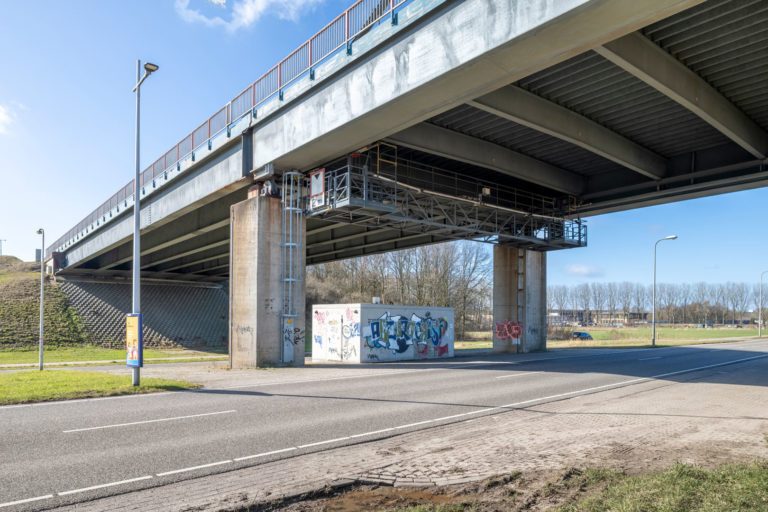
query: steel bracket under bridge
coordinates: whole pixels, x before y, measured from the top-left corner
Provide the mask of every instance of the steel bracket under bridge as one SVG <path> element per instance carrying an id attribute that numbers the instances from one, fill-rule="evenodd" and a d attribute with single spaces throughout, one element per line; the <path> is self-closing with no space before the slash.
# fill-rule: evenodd
<path id="1" fill-rule="evenodd" d="M 410 167 L 408 179 L 398 179 L 394 166 L 377 165 L 375 161 L 357 154 L 357 158 L 348 158 L 310 174 L 310 182 L 322 180 L 322 193 L 311 194 L 313 188 L 317 191 L 319 184 L 311 185 L 307 216 L 343 223 L 382 228 L 386 227 L 404 232 L 430 234 L 457 239 L 471 239 L 541 251 L 583 247 L 587 245 L 587 225 L 582 219 L 570 219 L 556 215 L 555 199 L 516 190 L 511 199 L 502 199 L 507 194 L 491 193 L 490 188 L 457 176 L 452 180 L 440 169 L 439 190 L 424 188 L 418 185 L 419 179 Z M 421 181 L 436 182 L 434 176 L 421 176 Z M 477 195 L 470 194 L 473 187 L 478 189 Z"/>

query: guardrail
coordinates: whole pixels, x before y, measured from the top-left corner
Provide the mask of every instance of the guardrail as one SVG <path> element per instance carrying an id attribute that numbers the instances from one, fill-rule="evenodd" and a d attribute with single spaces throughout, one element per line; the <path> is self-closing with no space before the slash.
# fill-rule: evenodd
<path id="1" fill-rule="evenodd" d="M 298 79 L 307 74 L 314 79 L 313 68 L 343 48 L 350 50 L 352 42 L 365 31 L 389 16 L 396 23 L 396 9 L 413 0 L 358 0 L 285 58 L 255 81 L 142 172 L 140 176 L 140 183 L 142 187 L 175 166 L 202 145 L 268 100 L 276 96 L 282 98 L 283 90 Z M 112 216 L 114 209 L 127 208 L 133 204 L 133 180 L 45 250 L 48 257 L 54 251 L 66 248 L 78 242 L 85 237 L 84 231 L 97 229 Z"/>

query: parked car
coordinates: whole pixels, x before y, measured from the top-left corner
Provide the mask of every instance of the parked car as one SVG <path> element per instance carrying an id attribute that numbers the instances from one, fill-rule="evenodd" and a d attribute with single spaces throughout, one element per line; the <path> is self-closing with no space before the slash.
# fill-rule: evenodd
<path id="1" fill-rule="evenodd" d="M 593 340 L 593 338 L 588 332 L 580 331 L 574 331 L 572 334 L 572 339 L 583 340 Z"/>

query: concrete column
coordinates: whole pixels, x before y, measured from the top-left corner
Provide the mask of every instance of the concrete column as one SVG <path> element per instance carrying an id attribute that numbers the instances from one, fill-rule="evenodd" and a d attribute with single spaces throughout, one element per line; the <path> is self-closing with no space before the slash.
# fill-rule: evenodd
<path id="1" fill-rule="evenodd" d="M 525 250 L 503 245 L 494 245 L 493 334 L 493 352 L 526 352 L 546 350 L 547 319 L 546 314 L 546 253 Z M 518 328 L 521 336 L 516 338 Z"/>
<path id="2" fill-rule="evenodd" d="M 518 249 L 514 247 L 494 244 L 493 252 L 493 352 L 507 352 L 515 348 L 510 337 L 505 333 L 504 324 L 518 321 Z"/>
<path id="3" fill-rule="evenodd" d="M 282 312 L 283 299 L 281 234 L 282 224 L 282 205 L 279 197 L 262 196 L 260 192 L 261 187 L 257 185 L 250 190 L 248 199 L 231 207 L 230 277 L 230 317 L 229 338 L 230 364 L 232 368 L 248 368 L 281 365 L 285 364 L 281 358 L 281 348 L 284 338 Z M 294 352 L 284 357 L 291 365 L 300 366 L 304 364 L 304 295 L 303 286 L 298 302 L 300 314 L 294 326 L 302 336 L 301 343 L 294 343 Z"/>
<path id="4" fill-rule="evenodd" d="M 523 352 L 546 351 L 547 333 L 547 279 L 546 275 L 547 265 L 547 252 L 526 251 L 525 260 L 525 307 L 523 325 Z"/>

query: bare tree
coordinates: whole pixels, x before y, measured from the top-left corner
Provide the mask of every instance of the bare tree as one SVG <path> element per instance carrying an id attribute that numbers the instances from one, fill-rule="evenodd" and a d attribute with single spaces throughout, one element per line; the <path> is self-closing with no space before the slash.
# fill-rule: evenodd
<path id="1" fill-rule="evenodd" d="M 561 321 L 565 323 L 565 311 L 566 311 L 569 299 L 569 288 L 564 285 L 559 285 L 557 286 L 552 286 L 549 294 L 554 305 L 558 309 L 561 316 Z"/>
<path id="2" fill-rule="evenodd" d="M 693 303 L 694 314 L 696 315 L 696 321 L 705 325 L 708 323 L 709 313 L 709 296 L 708 287 L 705 282 L 699 282 L 693 285 L 691 293 L 691 299 Z"/>
<path id="3" fill-rule="evenodd" d="M 596 317 L 595 323 L 598 324 L 601 322 L 601 314 L 605 307 L 606 301 L 606 288 L 604 283 L 596 282 L 590 285 L 591 292 L 592 296 L 592 305 L 596 313 L 597 319 Z"/>
<path id="4" fill-rule="evenodd" d="M 615 322 L 616 318 L 616 314 L 618 307 L 619 301 L 618 286 L 615 282 L 610 282 L 604 284 L 605 292 L 605 301 L 607 308 L 609 312 L 609 322 Z"/>
<path id="5" fill-rule="evenodd" d="M 582 320 L 585 322 L 589 322 L 591 318 L 590 309 L 592 302 L 592 296 L 590 286 L 588 283 L 583 283 L 576 287 L 574 295 L 574 300 L 577 304 L 577 308 L 582 311 Z"/>
<path id="6" fill-rule="evenodd" d="M 633 287 L 632 283 L 626 282 L 627 281 L 621 283 L 618 287 L 619 302 L 621 306 L 625 322 L 629 322 L 630 313 L 632 306 Z"/>
<path id="7" fill-rule="evenodd" d="M 635 311 L 638 315 L 639 318 L 642 318 L 642 313 L 646 312 L 646 306 L 648 302 L 648 295 L 647 288 L 643 285 L 635 283 L 633 291 L 633 300 Z"/>
<path id="8" fill-rule="evenodd" d="M 689 318 L 689 311 L 688 311 L 692 295 L 692 289 L 691 285 L 686 283 L 681 284 L 677 285 L 678 289 L 678 293 L 677 294 L 680 306 L 682 310 L 682 323 L 688 323 Z"/>

